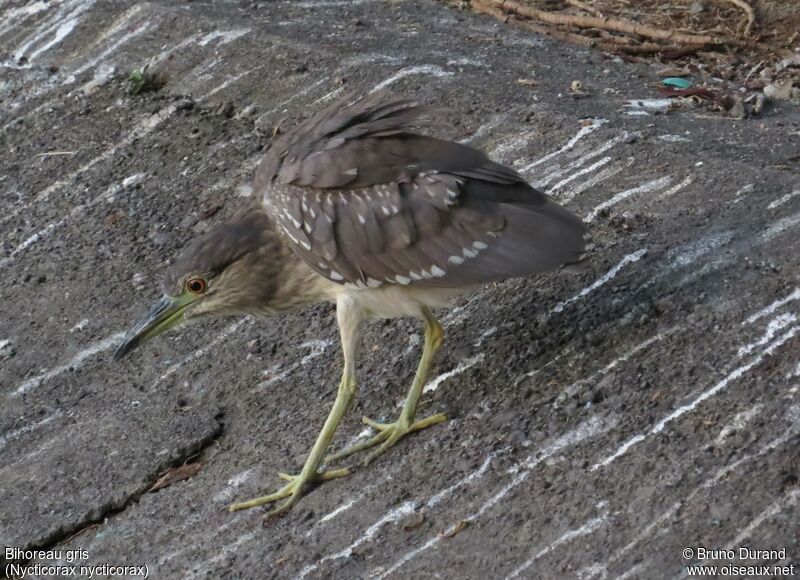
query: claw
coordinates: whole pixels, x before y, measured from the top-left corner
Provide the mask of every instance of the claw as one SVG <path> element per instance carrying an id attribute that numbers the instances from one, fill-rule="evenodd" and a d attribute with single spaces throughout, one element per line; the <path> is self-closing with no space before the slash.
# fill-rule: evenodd
<path id="1" fill-rule="evenodd" d="M 439 413 L 409 424 L 403 417 L 392 423 L 382 423 L 374 421 L 366 417 L 362 417 L 362 422 L 379 432 L 369 439 L 326 457 L 325 462 L 330 463 L 381 444 L 380 447 L 367 456 L 362 464 L 367 465 L 372 461 L 391 447 L 405 435 L 445 421 L 448 419 L 443 413 Z"/>
<path id="2" fill-rule="evenodd" d="M 278 477 L 290 483 L 271 494 L 255 498 L 248 501 L 233 504 L 228 508 L 231 512 L 255 507 L 274 502 L 288 497 L 288 500 L 276 508 L 268 512 L 264 517 L 268 518 L 282 514 L 292 508 L 302 495 L 306 484 L 314 482 L 322 482 L 343 477 L 350 475 L 350 470 L 345 468 L 316 473 L 305 478 L 302 473 L 298 475 L 292 475 L 282 472 L 278 472 Z"/>

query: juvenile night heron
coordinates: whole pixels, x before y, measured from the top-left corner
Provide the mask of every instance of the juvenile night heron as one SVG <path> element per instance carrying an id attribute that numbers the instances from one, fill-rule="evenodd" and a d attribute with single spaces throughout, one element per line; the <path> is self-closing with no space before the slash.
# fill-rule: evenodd
<path id="1" fill-rule="evenodd" d="M 307 484 L 347 475 L 347 469 L 320 472 L 319 466 L 375 446 L 364 462 L 368 463 L 407 434 L 446 420 L 440 413 L 416 421 L 416 409 L 444 331 L 430 311 L 458 294 L 488 282 L 554 270 L 579 261 L 584 250 L 587 230 L 578 218 L 529 185 L 515 171 L 491 161 L 482 152 L 465 145 L 420 134 L 418 128 L 432 125 L 434 109 L 381 93 L 332 105 L 276 140 L 259 166 L 253 185 L 262 205 L 234 216 L 230 221 L 193 242 L 166 272 L 164 297 L 147 318 L 131 330 L 115 354 L 120 357 L 145 340 L 188 319 L 204 316 L 242 314 L 273 315 L 323 301 L 335 301 L 345 365 L 334 405 L 299 475 L 278 474 L 289 483 L 272 494 L 230 506 L 235 510 L 286 500 L 267 515 L 284 513 L 300 499 Z M 356 393 L 355 364 L 364 326 L 370 318 L 419 317 L 424 325 L 424 346 L 418 368 L 398 419 L 390 424 L 363 420 L 378 432 L 369 440 L 325 457 L 335 432 Z"/>

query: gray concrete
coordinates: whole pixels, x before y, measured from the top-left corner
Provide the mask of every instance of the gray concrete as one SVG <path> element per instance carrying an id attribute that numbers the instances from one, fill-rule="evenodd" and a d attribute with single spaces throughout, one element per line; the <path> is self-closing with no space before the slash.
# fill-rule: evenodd
<path id="1" fill-rule="evenodd" d="M 698 118 L 692 110 L 632 116 L 624 100 L 652 97 L 653 72 L 506 27 L 492 20 L 424 1 L 192 2 L 159 0 L 150 3 L 74 0 L 29 3 L 0 0 L 0 273 L 0 546 L 84 548 L 91 564 L 144 565 L 155 578 L 378 577 L 670 578 L 685 575 L 684 547 L 787 548 L 783 564 L 798 563 L 800 326 L 798 150 L 800 118 L 796 109 L 771 107 L 763 118 L 743 121 Z M 509 281 L 462 299 L 443 317 L 448 335 L 423 412 L 445 411 L 453 420 L 407 439 L 370 467 L 312 491 L 290 515 L 265 527 L 259 510 L 229 514 L 225 506 L 278 486 L 274 471 L 298 469 L 333 400 L 340 365 L 333 309 L 326 305 L 271 321 L 231 320 L 196 325 L 151 343 L 120 364 L 109 359 L 122 331 L 153 301 L 164 264 L 194 235 L 222 220 L 246 200 L 250 176 L 275 127 L 315 110 L 346 89 L 362 92 L 380 86 L 453 108 L 452 138 L 467 139 L 521 171 L 590 222 L 598 245 L 590 274 Z M 418 328 L 410 320 L 371 325 L 360 370 L 361 398 L 336 441 L 338 446 L 363 433 L 357 417 L 390 418 L 414 371 Z M 168 74 L 168 83 L 159 93 L 129 96 L 123 79 L 148 60 Z M 188 460 L 205 462 L 199 475 L 154 493 L 145 492 L 162 471 Z M 581 80 L 591 96 L 577 100 L 567 93 L 571 80 Z M 438 534 L 463 521 L 468 525 L 452 538 Z"/>

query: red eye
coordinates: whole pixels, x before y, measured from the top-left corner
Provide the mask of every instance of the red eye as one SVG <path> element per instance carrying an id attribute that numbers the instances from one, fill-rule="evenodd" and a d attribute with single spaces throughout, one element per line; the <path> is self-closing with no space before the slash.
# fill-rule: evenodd
<path id="1" fill-rule="evenodd" d="M 206 282 L 201 278 L 193 278 L 187 281 L 186 287 L 189 292 L 195 294 L 202 294 L 206 289 Z"/>

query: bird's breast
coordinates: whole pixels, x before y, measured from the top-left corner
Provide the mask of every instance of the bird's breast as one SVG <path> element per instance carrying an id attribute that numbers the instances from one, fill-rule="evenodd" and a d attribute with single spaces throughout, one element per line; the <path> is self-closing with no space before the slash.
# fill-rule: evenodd
<path id="1" fill-rule="evenodd" d="M 452 298 L 470 290 L 470 288 L 447 288 L 389 285 L 377 288 L 348 289 L 341 285 L 341 292 L 345 294 L 368 314 L 370 318 L 380 318 L 419 317 L 423 307 L 431 309 L 440 308 L 446 306 Z"/>

